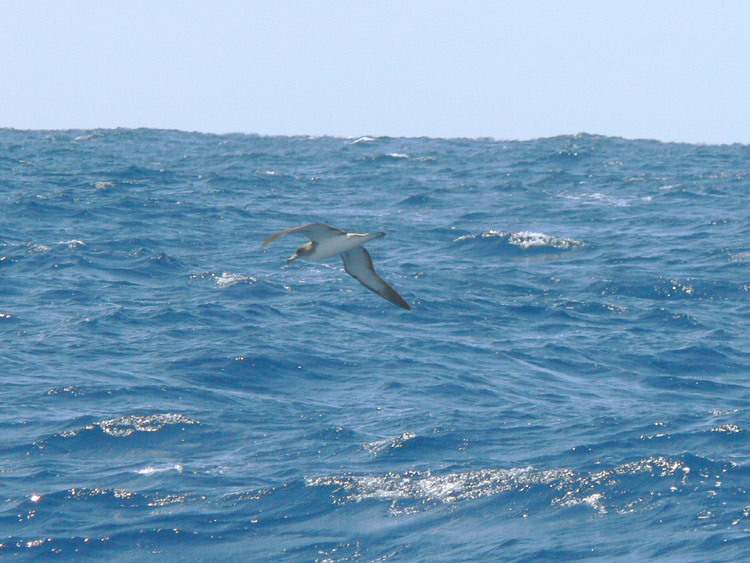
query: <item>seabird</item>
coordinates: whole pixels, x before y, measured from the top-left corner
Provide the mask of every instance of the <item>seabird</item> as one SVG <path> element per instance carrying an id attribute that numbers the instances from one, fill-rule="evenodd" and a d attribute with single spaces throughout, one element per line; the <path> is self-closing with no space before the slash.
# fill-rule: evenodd
<path id="1" fill-rule="evenodd" d="M 299 258 L 315 261 L 321 261 L 338 254 L 342 256 L 343 261 L 346 272 L 356 279 L 366 287 L 394 304 L 411 311 L 409 304 L 382 278 L 375 272 L 370 254 L 361 245 L 367 242 L 384 236 L 386 232 L 366 233 L 349 233 L 322 223 L 310 223 L 281 231 L 270 236 L 262 244 L 266 246 L 284 234 L 299 233 L 306 235 L 311 241 L 298 248 L 294 255 L 285 261 L 288 263 Z"/>

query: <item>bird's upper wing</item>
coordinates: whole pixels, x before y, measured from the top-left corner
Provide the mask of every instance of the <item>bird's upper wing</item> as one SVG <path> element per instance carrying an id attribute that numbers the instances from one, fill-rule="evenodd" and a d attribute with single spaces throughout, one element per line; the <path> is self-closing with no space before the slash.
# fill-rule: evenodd
<path id="1" fill-rule="evenodd" d="M 342 253 L 341 254 L 346 271 L 366 287 L 378 294 L 392 303 L 406 309 L 411 310 L 409 304 L 388 283 L 375 272 L 369 252 L 364 248 L 360 246 Z"/>
<path id="2" fill-rule="evenodd" d="M 269 244 L 281 236 L 287 234 L 299 232 L 305 235 L 313 241 L 318 241 L 326 238 L 330 236 L 345 234 L 346 232 L 322 223 L 310 223 L 281 231 L 272 235 L 263 241 L 262 245 L 265 246 Z"/>

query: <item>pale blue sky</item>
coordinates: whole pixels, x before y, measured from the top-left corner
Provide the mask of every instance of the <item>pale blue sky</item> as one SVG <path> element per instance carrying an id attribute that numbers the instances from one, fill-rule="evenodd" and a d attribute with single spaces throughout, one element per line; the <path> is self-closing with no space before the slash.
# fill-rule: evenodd
<path id="1" fill-rule="evenodd" d="M 364 135 L 474 137 L 524 139 L 577 132 L 695 142 L 750 142 L 750 1 L 519 1 L 515 2 L 325 1 L 65 1 L 0 1 L 0 127 L 33 128 L 156 127 L 200 131 L 355 136 Z"/>

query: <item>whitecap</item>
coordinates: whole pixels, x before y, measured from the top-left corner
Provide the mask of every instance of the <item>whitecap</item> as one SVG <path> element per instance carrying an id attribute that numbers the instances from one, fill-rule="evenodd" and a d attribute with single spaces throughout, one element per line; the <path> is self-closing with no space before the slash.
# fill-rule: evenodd
<path id="1" fill-rule="evenodd" d="M 408 431 L 394 438 L 388 438 L 371 442 L 364 443 L 363 448 L 373 454 L 377 454 L 382 451 L 388 448 L 399 448 L 403 447 L 405 442 L 414 439 L 417 435 L 414 433 Z"/>
<path id="2" fill-rule="evenodd" d="M 142 475 L 149 475 L 171 471 L 173 470 L 179 472 L 177 473 L 182 473 L 184 469 L 181 464 L 172 464 L 170 465 L 157 467 L 155 466 L 148 466 L 144 468 L 137 470 L 136 473 Z"/>
<path id="3" fill-rule="evenodd" d="M 484 239 L 489 238 L 498 238 L 507 239 L 507 243 L 524 249 L 537 248 L 553 248 L 563 250 L 584 246 L 584 242 L 571 238 L 558 237 L 540 232 L 523 231 L 512 233 L 492 229 L 478 234 L 463 235 L 455 239 L 454 242 L 460 242 L 480 238 Z"/>
<path id="4" fill-rule="evenodd" d="M 711 429 L 711 432 L 719 432 L 723 433 L 732 434 L 739 433 L 744 430 L 736 424 L 728 423 Z"/>
<path id="5" fill-rule="evenodd" d="M 623 464 L 610 469 L 589 473 L 579 473 L 566 468 L 539 469 L 532 467 L 501 469 L 484 469 L 435 475 L 428 471 L 406 471 L 402 473 L 389 472 L 383 475 L 356 475 L 348 474 L 307 478 L 305 482 L 306 486 L 333 486 L 333 503 L 340 504 L 376 499 L 392 501 L 388 512 L 392 515 L 402 515 L 429 508 L 430 503 L 454 503 L 492 496 L 507 492 L 526 492 L 536 485 L 556 491 L 556 497 L 550 500 L 551 504 L 566 506 L 585 504 L 603 515 L 608 511 L 604 503 L 607 491 L 615 486 L 617 481 L 625 476 L 645 473 L 660 478 L 679 479 L 684 485 L 691 468 L 681 461 L 655 456 Z M 665 487 L 674 481 L 666 481 Z"/>
<path id="6" fill-rule="evenodd" d="M 600 493 L 595 493 L 582 497 L 576 495 L 572 492 L 567 492 L 562 498 L 553 500 L 553 504 L 558 504 L 564 507 L 570 507 L 581 504 L 585 504 L 596 510 L 600 514 L 606 514 L 607 510 L 602 501 L 604 495 Z"/>
<path id="7" fill-rule="evenodd" d="M 249 280 L 255 283 L 256 279 L 251 277 L 242 275 L 240 274 L 223 272 L 220 276 L 213 275 L 217 287 L 222 288 L 228 287 Z"/>
<path id="8" fill-rule="evenodd" d="M 408 154 L 400 153 L 391 153 L 387 154 L 388 157 L 402 159 L 409 158 L 409 156 Z"/>
<path id="9" fill-rule="evenodd" d="M 168 494 L 162 497 L 157 497 L 152 500 L 148 501 L 148 506 L 153 507 L 162 507 L 175 504 L 183 503 L 191 499 L 188 495 L 174 494 Z"/>
<path id="10" fill-rule="evenodd" d="M 535 247 L 550 247 L 560 249 L 566 249 L 583 245 L 583 243 L 571 238 L 560 238 L 540 232 L 521 231 L 510 235 L 508 242 L 525 249 Z"/>
<path id="11" fill-rule="evenodd" d="M 591 193 L 569 194 L 561 194 L 560 197 L 576 201 L 580 201 L 581 203 L 590 205 L 597 204 L 603 204 L 618 207 L 628 207 L 634 201 L 641 199 L 645 201 L 651 201 L 650 196 L 649 199 L 633 197 L 616 197 L 598 192 L 593 192 Z"/>
<path id="12" fill-rule="evenodd" d="M 533 484 L 553 485 L 562 481 L 570 481 L 574 476 L 572 471 L 566 469 L 536 470 L 531 467 L 506 469 L 484 469 L 440 475 L 434 475 L 430 472 L 412 471 L 382 475 L 345 475 L 313 478 L 306 480 L 306 486 L 334 486 L 348 493 L 338 503 L 359 502 L 370 499 L 434 501 L 449 503 L 491 496 L 507 491 L 524 489 Z M 394 504 L 391 508 L 391 514 L 400 513 L 398 508 Z"/>
<path id="13" fill-rule="evenodd" d="M 364 142 L 371 142 L 376 140 L 375 138 L 366 136 L 363 136 L 356 139 L 350 141 L 348 144 L 352 145 Z"/>
<path id="14" fill-rule="evenodd" d="M 94 426 L 99 426 L 104 433 L 112 436 L 121 437 L 126 437 L 138 432 L 155 432 L 160 430 L 165 426 L 169 425 L 182 424 L 186 425 L 199 424 L 199 421 L 191 419 L 179 413 L 165 413 L 159 414 L 140 416 L 142 415 L 133 415 L 100 421 L 94 425 L 85 427 L 92 430 Z"/>
<path id="15" fill-rule="evenodd" d="M 86 244 L 81 240 L 76 239 L 73 239 L 65 241 L 60 241 L 56 244 L 60 245 L 64 245 L 72 249 L 74 249 L 78 247 L 79 246 L 86 246 Z"/>
<path id="16" fill-rule="evenodd" d="M 454 242 L 460 242 L 473 239 L 480 238 L 505 237 L 509 236 L 509 233 L 492 229 L 481 233 L 464 235 L 454 239 Z"/>

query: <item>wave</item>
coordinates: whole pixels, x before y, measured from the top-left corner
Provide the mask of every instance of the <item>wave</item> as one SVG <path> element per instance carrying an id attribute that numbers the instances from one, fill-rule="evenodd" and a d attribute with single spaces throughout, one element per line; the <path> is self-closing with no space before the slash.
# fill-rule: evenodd
<path id="1" fill-rule="evenodd" d="M 376 455 L 385 450 L 403 447 L 406 442 L 412 440 L 418 436 L 414 433 L 408 431 L 395 438 L 388 438 L 365 443 L 363 448 L 374 455 Z"/>
<path id="2" fill-rule="evenodd" d="M 81 437 L 82 436 L 93 437 L 97 434 L 116 438 L 127 438 L 139 433 L 156 433 L 167 427 L 174 426 L 184 428 L 188 426 L 201 424 L 199 420 L 192 419 L 180 413 L 160 413 L 148 415 L 127 415 L 110 419 L 105 419 L 76 428 L 63 431 L 56 434 L 50 439 L 36 442 L 37 447 L 43 448 L 51 441 Z"/>
<path id="3" fill-rule="evenodd" d="M 143 475 L 150 475 L 172 471 L 177 471 L 175 472 L 181 473 L 184 471 L 184 467 L 180 464 L 171 464 L 163 466 L 147 466 L 141 469 L 134 471 L 138 474 Z"/>
<path id="4" fill-rule="evenodd" d="M 348 144 L 353 145 L 355 145 L 361 143 L 369 143 L 377 140 L 376 139 L 376 138 L 365 136 L 363 136 L 358 138 L 348 141 Z"/>
<path id="5" fill-rule="evenodd" d="M 585 192 L 577 194 L 563 193 L 558 197 L 579 202 L 585 205 L 601 205 L 619 207 L 629 207 L 637 202 L 648 203 L 653 201 L 653 195 L 638 196 L 632 195 L 633 196 L 614 195 L 598 192 Z"/>
<path id="6" fill-rule="evenodd" d="M 330 487 L 334 504 L 342 505 L 370 500 L 386 501 L 390 503 L 388 511 L 392 517 L 431 509 L 441 504 L 455 504 L 503 494 L 533 495 L 551 505 L 570 506 L 581 504 L 588 506 L 600 514 L 605 514 L 610 510 L 617 512 L 629 512 L 637 502 L 649 502 L 645 499 L 634 501 L 620 492 L 625 479 L 639 477 L 649 479 L 651 490 L 665 492 L 688 486 L 688 478 L 692 470 L 687 461 L 663 456 L 652 456 L 607 469 L 590 472 L 577 472 L 566 468 L 538 469 L 530 466 L 506 469 L 485 469 L 437 474 L 430 471 L 409 470 L 404 472 L 381 475 L 359 475 L 347 474 L 307 478 L 305 484 L 309 487 Z"/>
<path id="7" fill-rule="evenodd" d="M 586 246 L 584 242 L 572 238 L 560 237 L 539 232 L 524 231 L 512 232 L 490 230 L 485 232 L 464 235 L 454 239 L 453 243 L 469 249 L 484 256 L 501 255 L 520 257 L 528 257 L 544 255 L 553 255 L 575 250 Z"/>
<path id="8" fill-rule="evenodd" d="M 622 559 L 747 559 L 747 484 L 750 480 L 747 347 L 750 250 L 746 199 L 748 147 L 677 146 L 580 136 L 523 142 L 362 137 L 352 139 L 198 134 L 140 130 L 50 133 L 0 131 L 0 185 L 4 186 L 0 262 L 4 285 L 0 319 L 5 341 L 0 429 L 1 559 L 39 557 L 140 560 L 156 549 L 162 559 L 231 560 L 241 553 L 251 560 L 479 560 Z M 310 221 L 391 232 L 370 249 L 379 274 L 422 307 L 411 316 L 400 315 L 344 272 L 340 262 L 283 265 L 289 251 L 305 241 L 292 239 L 265 255 L 260 243 L 269 233 Z"/>
<path id="9" fill-rule="evenodd" d="M 254 283 L 258 280 L 251 276 L 247 276 L 240 274 L 223 272 L 220 276 L 214 274 L 213 276 L 215 283 L 218 288 L 225 288 L 240 283 L 248 281 Z"/>

